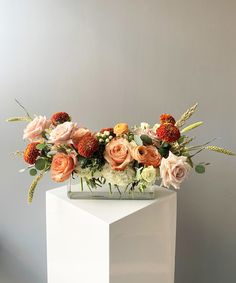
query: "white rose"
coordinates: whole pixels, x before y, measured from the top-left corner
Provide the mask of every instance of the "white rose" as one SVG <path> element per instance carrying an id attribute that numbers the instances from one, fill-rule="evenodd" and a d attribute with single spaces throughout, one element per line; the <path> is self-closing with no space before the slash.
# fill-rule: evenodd
<path id="1" fill-rule="evenodd" d="M 143 180 L 149 183 L 154 183 L 156 179 L 157 175 L 157 173 L 156 169 L 152 166 L 147 166 L 149 167 L 144 168 L 141 173 L 141 176 Z"/>
<path id="2" fill-rule="evenodd" d="M 50 126 L 50 121 L 44 116 L 36 116 L 27 126 L 24 130 L 23 139 L 27 139 L 31 142 L 40 140 L 42 137 L 42 132 L 47 128 Z"/>
<path id="3" fill-rule="evenodd" d="M 181 156 L 179 157 L 175 155 L 171 152 L 169 152 L 169 154 L 168 158 L 162 158 L 161 164 L 160 167 L 160 175 L 162 179 L 162 183 L 165 187 L 169 188 L 171 184 L 175 189 L 179 189 L 181 184 L 187 176 L 191 168 L 191 167 L 187 162 L 187 157 Z"/>
<path id="4" fill-rule="evenodd" d="M 73 135 L 75 130 L 77 129 L 77 125 L 75 123 L 71 122 L 65 122 L 62 124 L 60 124 L 53 129 L 50 134 L 49 138 L 49 142 L 52 143 L 60 144 L 61 143 L 65 144 L 72 143 L 72 141 L 71 139 Z"/>

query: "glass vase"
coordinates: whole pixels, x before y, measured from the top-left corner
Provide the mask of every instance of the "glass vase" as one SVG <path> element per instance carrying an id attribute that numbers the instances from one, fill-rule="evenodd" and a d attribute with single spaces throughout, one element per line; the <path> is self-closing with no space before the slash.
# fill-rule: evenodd
<path id="1" fill-rule="evenodd" d="M 136 187 L 125 187 L 107 184 L 108 183 L 101 184 L 99 186 L 92 188 L 89 186 L 87 184 L 82 178 L 76 177 L 75 179 L 71 178 L 68 183 L 68 188 L 67 192 L 68 198 L 73 199 L 93 199 L 120 200 L 150 200 L 156 198 L 156 193 L 158 186 L 154 185 L 146 188 L 145 190 L 141 191 Z"/>

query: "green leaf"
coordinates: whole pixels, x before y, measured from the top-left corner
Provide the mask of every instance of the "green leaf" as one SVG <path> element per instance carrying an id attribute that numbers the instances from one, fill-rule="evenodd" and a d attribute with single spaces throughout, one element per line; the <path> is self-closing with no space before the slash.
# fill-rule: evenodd
<path id="1" fill-rule="evenodd" d="M 152 145 L 152 140 L 149 136 L 145 135 L 141 135 L 140 137 L 143 142 L 144 145 Z"/>
<path id="2" fill-rule="evenodd" d="M 35 176 L 37 174 L 37 170 L 35 168 L 31 168 L 33 169 L 30 169 L 29 173 L 31 176 Z"/>
<path id="3" fill-rule="evenodd" d="M 201 174 L 205 172 L 205 166 L 201 164 L 199 164 L 195 166 L 195 171 L 200 174 Z"/>
<path id="4" fill-rule="evenodd" d="M 188 156 L 187 161 L 192 168 L 193 168 L 194 164 L 193 166 L 193 162 L 191 158 L 191 157 Z"/>
<path id="5" fill-rule="evenodd" d="M 37 144 L 36 148 L 39 150 L 43 150 L 46 146 L 46 144 L 44 143 L 39 143 L 41 144 Z"/>
<path id="6" fill-rule="evenodd" d="M 162 148 L 169 149 L 171 148 L 171 145 L 165 142 L 163 142 L 161 146 Z"/>
<path id="7" fill-rule="evenodd" d="M 143 144 L 143 142 L 139 135 L 134 135 L 134 139 L 135 143 L 139 146 L 142 146 Z"/>
<path id="8" fill-rule="evenodd" d="M 169 149 L 161 147 L 161 148 L 158 149 L 159 152 L 161 156 L 165 158 L 168 157 L 169 151 Z"/>
<path id="9" fill-rule="evenodd" d="M 45 169 L 46 165 L 46 163 L 47 163 L 45 159 L 41 158 L 40 158 L 36 160 L 35 166 L 37 170 L 41 170 Z"/>

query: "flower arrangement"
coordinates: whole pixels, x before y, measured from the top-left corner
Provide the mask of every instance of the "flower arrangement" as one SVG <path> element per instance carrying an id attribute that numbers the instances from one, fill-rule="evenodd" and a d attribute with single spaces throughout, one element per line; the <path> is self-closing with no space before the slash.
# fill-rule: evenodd
<path id="1" fill-rule="evenodd" d="M 82 127 L 71 121 L 71 117 L 66 112 L 56 112 L 49 120 L 44 116 L 31 117 L 25 108 L 17 101 L 27 114 L 23 117 L 16 117 L 10 118 L 6 121 L 23 121 L 28 123 L 24 130 L 23 137 L 28 143 L 24 151 L 16 151 L 23 157 L 28 167 L 20 171 L 28 170 L 31 176 L 35 176 L 28 193 L 28 201 L 32 202 L 33 196 L 36 186 L 45 173 L 50 171 L 52 180 L 56 182 L 63 182 L 76 175 L 80 177 L 82 182 L 85 182 L 92 191 L 106 182 L 110 187 L 125 187 L 128 191 L 138 190 L 142 193 L 160 179 L 162 187 L 178 189 L 193 167 L 197 173 L 204 173 L 208 163 L 202 162 L 196 165 L 193 160 L 194 156 L 204 150 L 209 150 L 235 156 L 234 152 L 215 146 L 209 146 L 210 141 L 202 145 L 192 146 L 188 145 L 195 139 L 186 135 L 186 133 L 203 124 L 202 122 L 197 122 L 182 128 L 197 109 L 197 103 L 186 111 L 177 122 L 171 114 L 162 114 L 158 123 L 152 126 L 144 122 L 137 126 L 130 128 L 127 123 L 120 123 L 110 128 L 105 128 L 93 133 L 87 128 Z"/>

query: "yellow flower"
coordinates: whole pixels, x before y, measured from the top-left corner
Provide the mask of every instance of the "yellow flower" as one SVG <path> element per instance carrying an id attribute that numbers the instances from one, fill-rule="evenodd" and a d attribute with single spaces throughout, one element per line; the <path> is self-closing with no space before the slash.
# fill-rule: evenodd
<path id="1" fill-rule="evenodd" d="M 116 135 L 120 135 L 128 133 L 129 130 L 128 125 L 127 123 L 118 123 L 114 128 L 113 130 Z"/>

